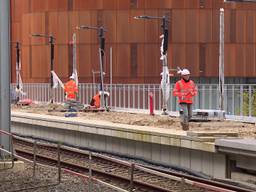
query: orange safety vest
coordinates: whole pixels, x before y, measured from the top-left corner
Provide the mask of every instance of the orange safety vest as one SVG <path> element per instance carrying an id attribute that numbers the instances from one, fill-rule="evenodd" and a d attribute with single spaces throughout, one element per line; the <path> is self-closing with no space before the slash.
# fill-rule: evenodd
<path id="1" fill-rule="evenodd" d="M 195 84 L 192 80 L 187 81 L 189 82 L 184 81 L 184 79 L 182 79 L 177 82 L 176 82 L 175 86 L 173 90 L 173 95 L 178 97 L 179 100 L 177 101 L 180 103 L 187 103 L 192 104 L 193 102 L 193 97 L 197 95 L 197 88 Z"/>
<path id="2" fill-rule="evenodd" d="M 97 108 L 100 108 L 100 94 L 96 94 L 93 98 L 94 102 L 93 106 Z"/>
<path id="3" fill-rule="evenodd" d="M 69 80 L 64 86 L 64 91 L 66 95 L 67 100 L 68 99 L 75 100 L 76 98 L 76 96 L 78 92 L 78 88 L 74 80 Z"/>

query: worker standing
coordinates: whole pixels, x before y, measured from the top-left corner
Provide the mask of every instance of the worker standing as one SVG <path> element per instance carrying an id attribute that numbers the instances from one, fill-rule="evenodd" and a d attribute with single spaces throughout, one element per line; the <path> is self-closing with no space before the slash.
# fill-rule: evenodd
<path id="1" fill-rule="evenodd" d="M 181 80 L 177 81 L 173 90 L 173 95 L 178 97 L 178 99 L 180 110 L 180 116 L 182 129 L 186 131 L 187 130 L 189 130 L 189 120 L 191 119 L 192 115 L 192 111 L 193 97 L 197 95 L 197 88 L 195 84 L 191 79 L 190 81 L 190 73 L 188 69 L 184 69 L 180 71 L 181 75 Z"/>
<path id="2" fill-rule="evenodd" d="M 67 104 L 69 109 L 75 107 L 76 107 L 77 102 L 76 101 L 78 92 L 78 88 L 76 84 L 74 75 L 73 75 L 68 78 L 70 79 L 66 84 L 65 82 L 64 89 L 66 101 Z"/>

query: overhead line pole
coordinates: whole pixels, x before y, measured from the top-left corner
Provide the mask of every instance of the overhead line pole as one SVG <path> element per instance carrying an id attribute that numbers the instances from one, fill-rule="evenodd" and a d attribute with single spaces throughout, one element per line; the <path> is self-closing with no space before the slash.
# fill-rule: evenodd
<path id="1" fill-rule="evenodd" d="M 90 26 L 82 25 L 79 27 L 77 27 L 77 29 L 90 30 L 96 30 L 98 34 L 99 40 L 99 56 L 100 74 L 100 82 L 101 80 L 100 86 L 100 90 L 102 94 L 101 95 L 101 107 L 106 107 L 106 103 L 104 95 L 104 78 L 103 73 L 104 69 L 103 68 L 104 64 L 105 46 L 105 41 L 104 32 L 106 32 L 106 30 L 103 26 L 99 27 Z"/>
<path id="2" fill-rule="evenodd" d="M 7 132 L 10 132 L 10 64 L 10 10 L 10 1 L 8 0 L 0 0 L 0 111 L 0 129 Z M 9 151 L 11 150 L 10 138 L 2 135 L 0 135 L 0 145 L 5 149 Z"/>
<path id="3" fill-rule="evenodd" d="M 57 39 L 52 36 L 54 35 L 38 34 L 32 34 L 32 37 L 44 38 L 48 38 L 48 41 L 50 45 L 50 70 L 53 71 L 54 69 L 54 41 Z M 50 73 L 50 88 L 51 86 L 50 93 L 50 103 L 53 103 L 54 98 L 53 95 L 53 75 L 54 74 Z"/>
<path id="4" fill-rule="evenodd" d="M 167 17 L 165 16 L 160 17 L 158 16 L 153 16 L 143 15 L 141 16 L 137 16 L 133 18 L 136 19 L 146 19 L 144 20 L 160 19 L 162 20 L 162 24 L 161 26 L 163 31 L 162 32 L 163 38 L 160 51 L 161 52 L 161 56 L 160 60 L 162 60 L 162 71 L 161 75 L 162 75 L 161 83 L 163 102 L 162 107 L 163 115 L 167 115 L 167 104 L 170 92 L 170 79 L 168 66 L 167 61 L 168 42 L 168 35 L 169 31 L 168 27 L 169 21 Z"/>

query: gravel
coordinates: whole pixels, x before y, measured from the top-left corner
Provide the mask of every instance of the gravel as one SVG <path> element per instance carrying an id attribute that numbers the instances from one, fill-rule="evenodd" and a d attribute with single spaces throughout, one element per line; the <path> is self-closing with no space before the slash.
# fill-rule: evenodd
<path id="1" fill-rule="evenodd" d="M 60 184 L 54 185 L 58 183 L 58 176 L 57 169 L 49 168 L 47 167 L 37 166 L 36 171 L 36 175 L 37 176 L 33 177 L 33 168 L 31 164 L 25 162 L 25 169 L 22 171 L 16 171 L 11 169 L 0 172 L 0 192 L 12 192 L 16 191 L 35 192 L 88 192 L 88 183 L 85 179 L 66 173 L 62 173 L 62 179 Z M 97 183 L 93 183 L 93 192 L 103 191 L 106 192 L 114 192 L 115 190 L 108 188 Z M 43 187 L 46 185 L 53 185 L 55 186 Z M 33 189 L 27 189 L 31 187 Z"/>

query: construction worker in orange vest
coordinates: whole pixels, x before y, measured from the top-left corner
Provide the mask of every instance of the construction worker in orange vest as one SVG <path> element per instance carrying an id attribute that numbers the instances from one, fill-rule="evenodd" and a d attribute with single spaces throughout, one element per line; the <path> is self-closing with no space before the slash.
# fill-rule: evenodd
<path id="1" fill-rule="evenodd" d="M 74 75 L 73 75 L 68 78 L 70 79 L 66 84 L 65 82 L 64 89 L 66 101 L 67 100 L 75 101 L 77 99 L 78 89 L 77 85 L 76 84 Z"/>
<path id="2" fill-rule="evenodd" d="M 193 97 L 197 95 L 197 88 L 195 84 L 191 79 L 190 81 L 190 73 L 188 69 L 184 69 L 180 71 L 181 76 L 181 80 L 177 81 L 173 90 L 173 95 L 178 97 L 178 99 L 180 110 L 180 116 L 182 128 L 184 131 L 189 130 L 189 120 L 191 119 L 192 115 L 192 111 Z"/>
<path id="3" fill-rule="evenodd" d="M 109 93 L 105 91 L 102 93 L 100 90 L 95 96 L 94 95 L 90 103 L 90 106 L 96 108 L 100 108 L 100 98 L 102 94 L 104 93 L 104 97 L 108 97 L 109 95 Z"/>

